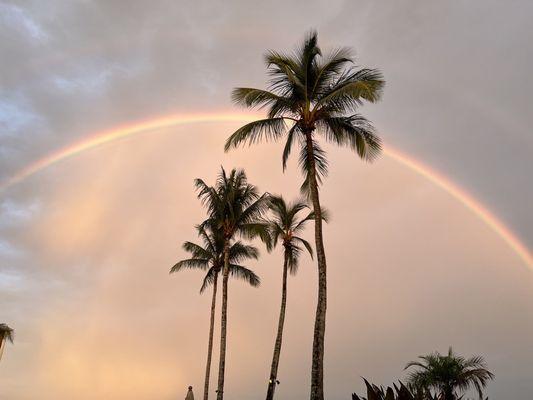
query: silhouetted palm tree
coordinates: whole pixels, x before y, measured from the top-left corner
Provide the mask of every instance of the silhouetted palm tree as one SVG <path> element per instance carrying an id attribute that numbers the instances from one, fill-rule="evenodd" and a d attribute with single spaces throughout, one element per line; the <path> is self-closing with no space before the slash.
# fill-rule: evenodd
<path id="1" fill-rule="evenodd" d="M 1 358 L 3 353 L 3 349 L 6 341 L 13 343 L 14 339 L 14 330 L 4 323 L 0 323 L 0 360 Z"/>
<path id="2" fill-rule="evenodd" d="M 246 107 L 267 107 L 267 117 L 247 124 L 233 133 L 226 143 L 225 150 L 247 143 L 251 144 L 265 140 L 277 140 L 287 136 L 282 158 L 284 170 L 294 144 L 298 143 L 301 149 L 299 163 L 305 179 L 301 189 L 311 197 L 315 215 L 315 237 L 318 266 L 318 298 L 314 330 L 311 393 L 311 400 L 323 400 L 323 365 L 327 299 L 326 262 L 322 232 L 322 222 L 319 195 L 319 184 L 327 173 L 328 165 L 326 154 L 319 143 L 318 137 L 336 145 L 350 147 L 362 158 L 369 161 L 375 158 L 381 150 L 381 143 L 370 122 L 354 111 L 365 101 L 374 102 L 379 99 L 384 85 L 382 74 L 374 69 L 359 69 L 355 66 L 349 49 L 339 48 L 324 57 L 317 43 L 317 32 L 311 32 L 300 47 L 292 55 L 269 51 L 264 57 L 271 80 L 267 90 L 248 88 L 235 88 L 232 94 L 233 102 Z"/>
<path id="3" fill-rule="evenodd" d="M 214 186 L 208 186 L 202 179 L 197 179 L 195 183 L 198 190 L 198 196 L 207 208 L 209 217 L 204 223 L 203 227 L 210 227 L 214 230 L 221 230 L 223 237 L 223 248 L 224 260 L 222 290 L 221 333 L 219 371 L 217 393 L 217 400 L 222 400 L 224 395 L 225 359 L 227 335 L 227 312 L 228 290 L 228 279 L 230 272 L 230 248 L 232 240 L 237 236 L 251 239 L 258 237 L 270 247 L 270 237 L 267 224 L 263 221 L 262 217 L 268 209 L 268 198 L 266 194 L 260 195 L 256 187 L 248 183 L 244 170 L 232 170 L 228 176 L 223 167 Z"/>
<path id="4" fill-rule="evenodd" d="M 308 213 L 303 219 L 299 215 L 300 212 L 309 208 L 303 201 L 297 201 L 293 203 L 287 204 L 282 196 L 271 196 L 270 201 L 270 208 L 272 215 L 269 225 L 273 242 L 271 246 L 275 247 L 280 240 L 283 246 L 283 257 L 282 294 L 278 326 L 266 398 L 268 400 L 273 400 L 277 381 L 277 377 L 279 361 L 282 344 L 283 332 L 286 308 L 287 294 L 287 278 L 288 272 L 295 274 L 298 268 L 299 260 L 303 248 L 307 249 L 312 258 L 313 253 L 311 245 L 304 239 L 298 236 L 304 229 L 306 222 L 314 218 L 313 213 Z"/>
<path id="5" fill-rule="evenodd" d="M 461 393 L 474 388 L 478 393 L 481 400 L 483 397 L 483 389 L 494 376 L 487 368 L 484 358 L 480 356 L 475 356 L 467 359 L 454 353 L 450 346 L 447 356 L 437 352 L 427 355 L 418 357 L 422 361 L 413 361 L 408 363 L 405 368 L 406 369 L 413 367 L 419 368 L 409 373 L 408 382 L 413 388 L 425 390 L 434 390 L 441 400 L 457 400 L 459 395 L 457 392 Z"/>
<path id="6" fill-rule="evenodd" d="M 208 400 L 211 362 L 212 356 L 214 325 L 218 277 L 219 273 L 223 268 L 224 261 L 223 250 L 224 241 L 223 236 L 220 231 L 213 231 L 202 226 L 197 226 L 198 234 L 202 240 L 203 246 L 188 241 L 183 244 L 183 249 L 191 254 L 191 258 L 182 260 L 175 264 L 170 271 L 172 273 L 180 271 L 184 269 L 199 269 L 203 271 L 207 271 L 200 290 L 202 294 L 209 285 L 213 285 L 207 358 L 203 399 Z M 246 281 L 253 287 L 257 287 L 260 283 L 260 279 L 254 272 L 238 263 L 247 259 L 257 259 L 259 254 L 258 250 L 254 247 L 238 241 L 231 245 L 229 258 L 230 262 L 229 271 L 230 276 Z"/>

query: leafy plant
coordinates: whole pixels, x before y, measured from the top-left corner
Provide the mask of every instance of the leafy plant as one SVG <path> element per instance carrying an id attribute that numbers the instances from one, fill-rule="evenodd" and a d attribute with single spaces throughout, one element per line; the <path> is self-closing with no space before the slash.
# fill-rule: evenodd
<path id="1" fill-rule="evenodd" d="M 364 380 L 367 391 L 366 397 L 359 396 L 355 393 L 352 394 L 352 400 L 439 400 L 441 399 L 424 390 L 412 390 L 401 382 L 397 384 L 393 384 L 393 387 L 388 386 L 386 388 L 369 383 L 365 378 Z"/>
<path id="2" fill-rule="evenodd" d="M 480 356 L 475 356 L 467 358 L 458 355 L 454 353 L 452 348 L 450 347 L 447 355 L 442 355 L 437 352 L 419 357 L 419 361 L 410 361 L 404 369 L 417 368 L 410 372 L 408 378 L 409 385 L 415 388 L 428 391 L 432 390 L 439 395 L 439 399 L 446 400 L 458 400 L 460 394 L 472 389 L 476 390 L 481 400 L 483 397 L 483 390 L 489 381 L 494 379 L 494 374 L 490 372 L 487 368 L 484 358 Z"/>

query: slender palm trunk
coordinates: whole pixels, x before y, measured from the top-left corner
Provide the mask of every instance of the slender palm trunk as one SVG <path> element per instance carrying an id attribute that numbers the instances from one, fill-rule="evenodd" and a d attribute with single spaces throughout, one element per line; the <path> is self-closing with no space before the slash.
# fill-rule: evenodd
<path id="1" fill-rule="evenodd" d="M 283 270 L 283 274 L 282 293 L 280 311 L 277 334 L 275 344 L 268 387 L 267 391 L 266 400 L 273 400 L 276 386 L 278 368 L 281 349 L 286 307 L 287 291 L 287 281 L 288 261 L 288 257 L 285 255 Z"/>
<path id="2" fill-rule="evenodd" d="M 311 389 L 310 400 L 324 400 L 323 376 L 324 343 L 325 333 L 327 300 L 326 259 L 323 242 L 322 227 L 322 218 L 313 148 L 312 131 L 306 131 L 306 149 L 310 165 L 309 176 L 309 188 L 314 211 L 315 227 L 315 242 L 318 266 L 318 299 L 315 319 L 312 358 L 311 385 Z"/>
<path id="3" fill-rule="evenodd" d="M 213 343 L 214 325 L 215 315 L 216 301 L 217 287 L 218 273 L 216 273 L 214 277 L 213 286 L 213 292 L 211 310 L 210 324 L 210 328 L 208 346 L 208 353 L 207 358 L 205 378 L 204 387 L 204 392 L 203 399 L 208 400 L 209 394 L 209 388 L 210 374 L 212 354 Z"/>
<path id="4" fill-rule="evenodd" d="M 224 246 L 224 261 L 222 293 L 221 327 L 220 355 L 217 393 L 217 400 L 223 400 L 224 394 L 225 361 L 226 351 L 226 347 L 227 311 L 228 286 L 229 268 L 229 240 L 226 240 Z"/>

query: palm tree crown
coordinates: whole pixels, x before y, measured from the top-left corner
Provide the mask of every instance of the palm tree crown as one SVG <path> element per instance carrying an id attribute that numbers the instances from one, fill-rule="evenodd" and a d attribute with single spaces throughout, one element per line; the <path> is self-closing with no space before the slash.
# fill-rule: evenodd
<path id="1" fill-rule="evenodd" d="M 244 170 L 233 169 L 228 175 L 223 167 L 214 186 L 209 186 L 201 179 L 196 179 L 195 184 L 198 190 L 198 196 L 206 207 L 208 212 L 208 217 L 202 226 L 209 226 L 214 230 L 220 230 L 223 236 L 223 240 L 231 240 L 236 234 L 248 239 L 258 237 L 270 248 L 271 243 L 267 225 L 262 218 L 268 209 L 268 194 L 260 195 L 258 189 L 248 182 Z"/>
<path id="2" fill-rule="evenodd" d="M 309 208 L 304 201 L 296 201 L 293 203 L 286 203 L 282 196 L 270 196 L 270 208 L 272 216 L 269 222 L 269 226 L 273 243 L 271 244 L 274 248 L 280 240 L 284 249 L 284 257 L 287 262 L 287 265 L 291 274 L 296 274 L 300 255 L 304 247 L 312 257 L 314 252 L 309 242 L 298 236 L 304 229 L 307 222 L 314 219 L 314 215 L 311 211 L 304 218 L 299 218 L 299 213 Z"/>
<path id="3" fill-rule="evenodd" d="M 183 249 L 192 255 L 191 257 L 180 261 L 171 268 L 170 273 L 178 272 L 184 269 L 199 269 L 207 272 L 199 292 L 203 293 L 208 286 L 213 284 L 215 276 L 222 271 L 224 264 L 223 245 L 224 243 L 223 236 L 220 231 L 214 231 L 202 224 L 196 227 L 200 238 L 202 239 L 203 245 L 201 245 L 187 241 L 182 245 Z M 248 259 L 258 259 L 259 253 L 256 247 L 237 241 L 231 245 L 229 252 L 229 261 L 230 259 L 229 272 L 230 276 L 244 280 L 252 286 L 256 287 L 260 285 L 260 278 L 252 271 L 246 267 L 238 264 L 242 261 Z"/>
<path id="4" fill-rule="evenodd" d="M 420 361 L 414 361 L 410 362 L 406 365 L 405 369 L 416 367 L 418 370 L 411 371 L 408 377 L 408 383 L 414 388 L 426 390 L 435 390 L 443 400 L 454 400 L 458 398 L 458 392 L 464 392 L 471 389 L 475 389 L 478 393 L 481 399 L 483 395 L 483 389 L 494 376 L 487 368 L 484 358 L 480 356 L 474 356 L 470 358 L 465 358 L 454 353 L 450 346 L 447 356 L 437 352 L 419 357 Z"/>
<path id="5" fill-rule="evenodd" d="M 284 170 L 294 142 L 299 142 L 301 149 L 299 163 L 306 178 L 302 186 L 302 190 L 307 190 L 308 176 L 310 165 L 309 154 L 306 150 L 306 134 L 316 131 L 328 142 L 341 146 L 348 146 L 356 151 L 360 157 L 366 160 L 373 160 L 381 151 L 381 142 L 370 122 L 354 111 L 365 101 L 374 102 L 380 99 L 384 81 L 382 75 L 378 70 L 365 68 L 360 69 L 355 66 L 350 48 L 339 48 L 324 56 L 317 43 L 317 33 L 313 31 L 305 39 L 304 43 L 291 55 L 269 50 L 265 56 L 265 62 L 271 78 L 267 90 L 242 87 L 233 90 L 232 99 L 236 104 L 251 108 L 267 108 L 267 117 L 247 124 L 233 133 L 226 143 L 225 148 L 227 150 L 245 143 L 251 144 L 266 140 L 277 140 L 286 135 L 282 159 Z M 325 153 L 314 136 L 311 142 L 319 182 L 327 172 L 328 165 Z"/>

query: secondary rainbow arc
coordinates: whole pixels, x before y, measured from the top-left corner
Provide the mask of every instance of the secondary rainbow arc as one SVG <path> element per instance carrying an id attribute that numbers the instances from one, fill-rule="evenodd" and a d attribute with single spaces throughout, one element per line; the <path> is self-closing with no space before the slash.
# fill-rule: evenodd
<path id="1" fill-rule="evenodd" d="M 220 122 L 238 122 L 243 123 L 251 121 L 262 117 L 254 114 L 224 112 L 218 113 L 175 114 L 122 126 L 96 133 L 40 159 L 20 170 L 0 185 L 0 192 L 15 184 L 56 163 L 90 149 L 133 135 L 154 130 L 176 126 L 197 123 Z M 522 260 L 529 268 L 533 269 L 533 258 L 529 250 L 509 228 L 485 206 L 465 190 L 454 183 L 448 178 L 423 163 L 404 153 L 387 145 L 384 150 L 385 155 L 429 180 L 455 198 L 489 226 Z"/>

